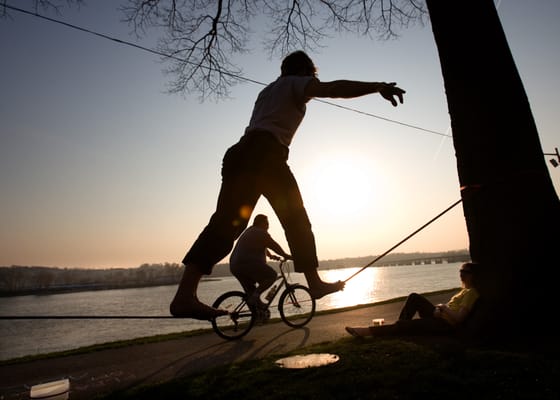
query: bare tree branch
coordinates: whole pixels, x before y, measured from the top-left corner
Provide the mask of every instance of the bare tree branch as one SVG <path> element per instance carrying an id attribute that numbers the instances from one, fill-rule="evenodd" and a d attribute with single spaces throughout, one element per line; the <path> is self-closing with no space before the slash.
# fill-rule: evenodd
<path id="1" fill-rule="evenodd" d="M 249 34 L 249 21 L 254 14 L 253 1 L 215 0 L 127 0 L 127 6 L 122 8 L 129 23 L 134 27 L 135 31 L 145 33 L 149 27 L 162 30 L 158 51 L 171 55 L 165 72 L 176 78 L 169 84 L 169 91 L 173 93 L 189 93 L 196 90 L 203 100 L 209 96 L 223 97 L 228 95 L 230 87 L 236 83 L 242 71 L 230 61 L 234 55 L 248 51 L 246 46 Z"/>
<path id="2" fill-rule="evenodd" d="M 309 51 L 316 49 L 333 32 L 347 32 L 379 39 L 397 38 L 399 29 L 417 22 L 421 23 L 428 14 L 423 0 L 120 0 L 125 22 L 129 24 L 138 37 L 152 34 L 159 38 L 158 52 L 168 55 L 161 60 L 166 63 L 165 72 L 171 77 L 169 92 L 182 94 L 197 92 L 202 100 L 211 97 L 219 98 L 228 96 L 230 88 L 240 80 L 242 71 L 233 61 L 237 55 L 249 52 L 248 44 L 252 33 L 250 27 L 252 22 L 268 20 L 266 32 L 260 32 L 263 46 L 270 55 L 277 54 L 281 56 L 298 49 Z M 84 0 L 28 0 L 38 10 L 59 12 L 63 5 L 81 4 Z M 6 14 L 6 8 L 1 7 L 8 0 L 0 0 L 0 15 Z"/>
<path id="3" fill-rule="evenodd" d="M 75 5 L 79 6 L 86 3 L 82 0 L 27 0 L 27 5 L 34 9 L 35 13 L 44 12 L 53 12 L 58 15 L 60 15 L 63 8 L 68 7 Z M 0 18 L 6 17 L 10 17 L 9 9 L 4 6 L 8 5 L 8 0 L 0 0 Z M 26 4 L 22 4 L 21 0 L 16 4 L 20 7 L 25 7 Z"/>
<path id="4" fill-rule="evenodd" d="M 177 93 L 198 92 L 203 99 L 209 96 L 227 96 L 230 87 L 236 83 L 242 71 L 231 61 L 235 55 L 249 51 L 247 45 L 250 34 L 249 26 L 256 17 L 266 18 L 268 28 L 263 36 L 262 43 L 269 53 L 283 55 L 298 48 L 308 51 L 318 48 L 331 32 L 348 32 L 385 39 L 398 37 L 397 27 L 408 27 L 411 22 L 422 22 L 427 13 L 424 4 L 417 0 L 260 0 L 129 0 L 123 9 L 127 20 L 137 32 L 144 34 L 148 28 L 164 29 L 164 34 L 160 41 L 159 51 L 172 55 L 166 72 L 175 79 L 170 83 L 169 92 Z"/>
<path id="5" fill-rule="evenodd" d="M 271 21 L 271 27 L 264 43 L 271 53 L 277 53 L 284 54 L 299 47 L 305 50 L 311 50 L 319 46 L 322 41 L 329 36 L 327 32 L 348 32 L 372 37 L 383 40 L 398 37 L 397 28 L 407 27 L 412 23 L 422 23 L 427 14 L 425 6 L 417 0 L 323 0 L 319 2 L 310 0 L 292 0 L 287 7 L 286 2 L 281 0 L 270 0 L 265 2 L 265 7 L 263 11 Z"/>

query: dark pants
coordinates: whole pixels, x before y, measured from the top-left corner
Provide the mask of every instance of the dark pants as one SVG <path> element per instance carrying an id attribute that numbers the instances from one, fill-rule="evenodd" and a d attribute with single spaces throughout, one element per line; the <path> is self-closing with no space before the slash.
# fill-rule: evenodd
<path id="1" fill-rule="evenodd" d="M 257 288 L 257 282 L 258 284 L 259 293 L 262 293 L 272 286 L 278 275 L 274 269 L 265 263 L 247 262 L 249 263 L 230 264 L 230 270 L 234 276 L 238 279 L 246 294 L 249 296 L 253 294 Z"/>
<path id="2" fill-rule="evenodd" d="M 408 296 L 399 316 L 399 320 L 411 320 L 417 312 L 420 318 L 433 318 L 435 307 L 428 299 L 421 295 L 416 293 L 412 293 Z"/>
<path id="3" fill-rule="evenodd" d="M 282 224 L 294 263 L 294 267 L 297 272 L 304 272 L 318 267 L 315 242 L 310 223 L 297 183 L 287 163 L 288 149 L 266 132 L 256 132 L 250 135 L 243 136 L 239 142 L 228 149 L 223 159 L 222 170 L 222 183 L 215 212 L 206 226 L 183 259 L 184 264 L 191 263 L 195 265 L 205 274 L 210 274 L 214 265 L 227 256 L 233 247 L 234 242 L 247 226 L 253 210 L 261 194 L 267 199 Z"/>

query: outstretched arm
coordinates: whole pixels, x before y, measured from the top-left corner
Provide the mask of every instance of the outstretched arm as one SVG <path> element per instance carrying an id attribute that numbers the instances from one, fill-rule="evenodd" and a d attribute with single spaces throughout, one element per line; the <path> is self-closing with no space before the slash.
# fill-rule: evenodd
<path id="1" fill-rule="evenodd" d="M 317 79 L 312 79 L 307 85 L 305 89 L 305 96 L 310 98 L 315 97 L 344 98 L 353 98 L 375 93 L 380 93 L 382 97 L 391 102 L 394 107 L 398 105 L 396 98 L 403 104 L 403 98 L 404 90 L 396 86 L 395 82 L 388 83 L 384 82 L 366 82 L 346 80 L 339 80 L 327 82 L 322 82 Z"/>

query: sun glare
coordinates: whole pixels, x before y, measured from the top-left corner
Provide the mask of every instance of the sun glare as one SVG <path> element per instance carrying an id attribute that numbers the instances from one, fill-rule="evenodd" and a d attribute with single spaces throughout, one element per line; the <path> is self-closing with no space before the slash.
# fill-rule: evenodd
<path id="1" fill-rule="evenodd" d="M 375 207 L 372 203 L 374 199 L 373 192 L 375 177 L 375 172 L 370 164 L 362 160 L 349 158 L 328 158 L 316 163 L 309 175 L 310 205 L 316 212 L 328 215 L 330 220 L 354 219 L 359 218 L 368 208 Z"/>
<path id="2" fill-rule="evenodd" d="M 379 284 L 383 282 L 382 277 L 381 270 L 377 268 L 369 268 L 362 270 L 363 265 L 353 268 L 321 270 L 321 276 L 323 280 L 331 282 L 340 280 L 344 281 L 360 270 L 360 279 L 350 279 L 345 285 L 344 290 L 334 293 L 323 300 L 323 303 L 327 303 L 329 308 L 341 308 L 363 304 L 367 304 L 379 300 L 377 291 Z"/>

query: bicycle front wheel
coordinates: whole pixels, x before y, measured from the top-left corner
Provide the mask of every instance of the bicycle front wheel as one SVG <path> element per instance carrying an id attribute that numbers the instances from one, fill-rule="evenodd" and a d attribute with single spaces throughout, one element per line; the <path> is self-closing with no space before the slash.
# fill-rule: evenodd
<path id="1" fill-rule="evenodd" d="M 215 308 L 228 311 L 227 315 L 220 316 L 215 318 L 211 321 L 213 329 L 219 336 L 227 340 L 231 340 L 240 338 L 248 333 L 254 325 L 254 316 L 252 311 L 246 303 L 246 296 L 244 292 L 238 291 L 231 291 L 223 294 L 216 299 L 212 306 Z"/>
<path id="2" fill-rule="evenodd" d="M 295 285 L 289 285 L 280 296 L 278 308 L 282 320 L 290 327 L 302 327 L 310 321 L 314 315 L 316 304 L 308 288 L 302 285 L 297 284 Z"/>

